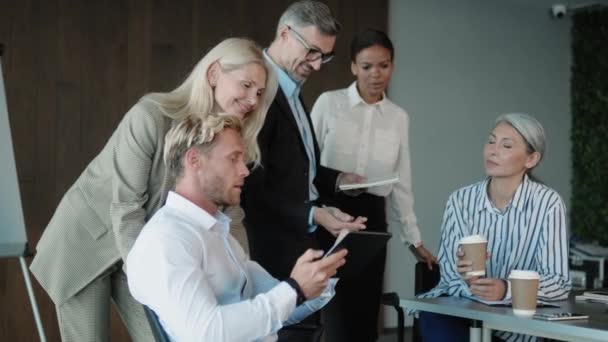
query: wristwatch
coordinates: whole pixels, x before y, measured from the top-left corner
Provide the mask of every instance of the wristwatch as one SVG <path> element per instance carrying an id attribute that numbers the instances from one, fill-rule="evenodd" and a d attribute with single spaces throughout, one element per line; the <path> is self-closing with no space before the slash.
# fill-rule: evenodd
<path id="1" fill-rule="evenodd" d="M 298 306 L 302 304 L 306 299 L 299 285 L 296 280 L 290 277 L 284 281 L 288 284 L 295 290 L 297 295 L 296 302 L 296 306 Z"/>

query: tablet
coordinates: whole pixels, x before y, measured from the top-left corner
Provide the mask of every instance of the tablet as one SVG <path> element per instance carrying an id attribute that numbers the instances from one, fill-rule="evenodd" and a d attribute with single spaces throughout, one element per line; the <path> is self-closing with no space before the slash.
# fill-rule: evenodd
<path id="1" fill-rule="evenodd" d="M 325 256 L 329 255 L 338 250 L 345 248 L 349 251 L 346 257 L 346 263 L 338 271 L 338 277 L 345 277 L 354 276 L 358 274 L 368 266 L 371 261 L 381 253 L 387 242 L 391 237 L 391 233 L 386 232 L 358 231 L 351 232 L 347 230 L 343 230 L 338 236 L 334 244 L 325 254 Z"/>
<path id="2" fill-rule="evenodd" d="M 339 189 L 343 191 L 346 190 L 358 189 L 384 185 L 391 184 L 395 183 L 399 181 L 399 177 L 391 177 L 393 178 L 383 179 L 372 179 L 368 180 L 365 182 L 361 183 L 357 183 L 343 184 L 339 185 Z"/>

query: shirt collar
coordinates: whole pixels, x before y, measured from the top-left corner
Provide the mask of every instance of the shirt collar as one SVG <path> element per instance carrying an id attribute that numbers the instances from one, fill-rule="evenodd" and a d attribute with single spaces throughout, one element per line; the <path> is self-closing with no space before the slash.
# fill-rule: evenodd
<path id="1" fill-rule="evenodd" d="M 347 89 L 347 93 L 349 104 L 352 108 L 359 104 L 362 104 L 370 106 L 377 106 L 381 109 L 387 102 L 386 94 L 384 92 L 381 100 L 373 104 L 369 104 L 363 100 L 359 93 L 357 87 L 355 80 Z"/>
<path id="2" fill-rule="evenodd" d="M 264 56 L 274 70 L 278 78 L 279 84 L 285 95 L 289 98 L 297 98 L 299 94 L 301 88 L 301 84 L 292 79 L 268 54 L 266 48 L 263 51 Z"/>
<path id="3" fill-rule="evenodd" d="M 530 186 L 530 181 L 528 176 L 526 173 L 523 180 L 518 187 L 513 197 L 506 207 L 507 209 L 510 207 L 515 207 L 518 211 L 522 211 L 524 209 L 527 196 Z M 481 186 L 481 192 L 477 202 L 478 211 L 487 210 L 496 210 L 490 199 L 488 195 L 488 185 L 491 177 L 487 177 L 484 181 Z"/>
<path id="4" fill-rule="evenodd" d="M 527 200 L 531 181 L 526 173 L 522 182 L 519 186 L 511 202 L 518 210 L 522 211 L 524 208 Z"/>
<path id="5" fill-rule="evenodd" d="M 212 215 L 203 209 L 193 203 L 184 197 L 173 191 L 169 191 L 165 205 L 166 206 L 180 213 L 194 225 L 207 230 L 216 230 L 225 235 L 229 234 L 230 222 L 231 222 L 230 218 L 218 210 L 216 214 Z"/>
<path id="6" fill-rule="evenodd" d="M 477 211 L 479 212 L 483 210 L 494 210 L 494 208 L 488 195 L 488 186 L 490 178 L 491 177 L 486 177 L 486 179 L 482 182 L 476 205 Z"/>

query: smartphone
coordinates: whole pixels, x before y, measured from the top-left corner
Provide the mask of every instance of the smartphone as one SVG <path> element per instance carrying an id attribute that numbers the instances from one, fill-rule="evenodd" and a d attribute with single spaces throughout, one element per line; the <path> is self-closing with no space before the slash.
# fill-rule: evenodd
<path id="1" fill-rule="evenodd" d="M 584 292 L 584 295 L 595 296 L 604 296 L 608 297 L 608 292 L 606 291 L 588 291 Z"/>
<path id="2" fill-rule="evenodd" d="M 568 320 L 575 320 L 588 319 L 589 317 L 588 315 L 566 312 L 561 312 L 557 313 L 539 313 L 532 316 L 536 319 L 553 321 Z"/>

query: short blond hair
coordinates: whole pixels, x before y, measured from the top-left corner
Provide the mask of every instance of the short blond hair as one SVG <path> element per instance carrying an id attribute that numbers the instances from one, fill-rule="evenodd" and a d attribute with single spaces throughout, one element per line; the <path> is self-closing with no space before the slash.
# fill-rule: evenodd
<path id="1" fill-rule="evenodd" d="M 206 154 L 215 146 L 217 139 L 215 139 L 218 133 L 226 129 L 233 129 L 242 135 L 242 122 L 238 117 L 231 115 L 220 113 L 222 114 L 190 115 L 177 121 L 167 133 L 165 137 L 164 152 L 164 162 L 168 170 L 176 180 L 182 176 L 184 168 L 182 162 L 183 157 L 188 150 L 193 147 L 197 148 L 200 153 Z"/>

